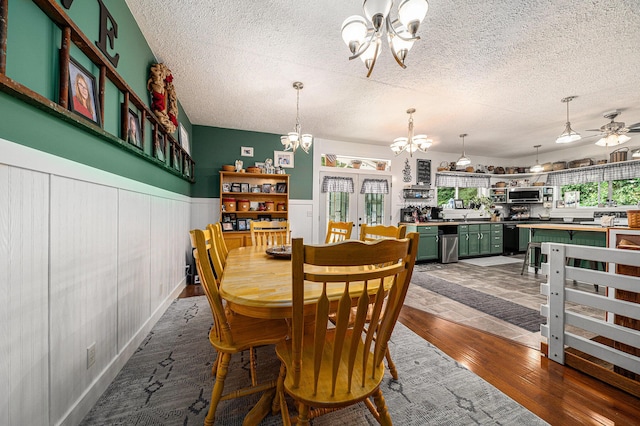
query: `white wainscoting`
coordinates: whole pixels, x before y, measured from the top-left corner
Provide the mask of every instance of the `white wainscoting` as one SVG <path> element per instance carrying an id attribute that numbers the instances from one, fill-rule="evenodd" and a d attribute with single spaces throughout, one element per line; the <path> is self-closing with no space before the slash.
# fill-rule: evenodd
<path id="1" fill-rule="evenodd" d="M 0 302 L 0 425 L 77 425 L 93 405 L 185 284 L 185 259 L 191 248 L 188 235 L 191 224 L 191 203 L 188 197 L 133 181 L 0 139 Z M 87 367 L 87 348 L 95 343 L 95 364 Z"/>

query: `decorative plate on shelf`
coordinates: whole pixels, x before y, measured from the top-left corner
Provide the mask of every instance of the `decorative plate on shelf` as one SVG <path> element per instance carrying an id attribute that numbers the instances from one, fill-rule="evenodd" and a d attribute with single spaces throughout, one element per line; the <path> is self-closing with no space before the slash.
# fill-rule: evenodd
<path id="1" fill-rule="evenodd" d="M 291 246 L 286 245 L 288 246 L 273 246 L 266 249 L 266 253 L 276 258 L 290 259 L 291 257 Z"/>

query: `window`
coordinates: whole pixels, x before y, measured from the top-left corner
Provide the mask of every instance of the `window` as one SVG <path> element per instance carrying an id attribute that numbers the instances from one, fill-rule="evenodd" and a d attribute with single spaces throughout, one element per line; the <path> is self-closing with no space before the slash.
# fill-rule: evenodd
<path id="1" fill-rule="evenodd" d="M 450 199 L 455 199 L 455 187 L 438 187 L 437 190 L 438 197 L 437 204 L 438 206 L 447 205 L 447 204 Z"/>
<path id="2" fill-rule="evenodd" d="M 373 193 L 364 193 L 365 201 L 365 209 L 366 225 L 383 225 L 384 223 L 383 219 L 384 213 L 384 203 L 383 203 L 385 194 Z"/>
<path id="3" fill-rule="evenodd" d="M 327 194 L 327 216 L 328 220 L 341 222 L 348 221 L 349 215 L 349 192 L 331 192 Z"/>
<path id="4" fill-rule="evenodd" d="M 438 187 L 438 206 L 447 205 L 450 199 L 459 199 L 463 200 L 464 205 L 467 206 L 470 200 L 478 196 L 478 188 L 473 187 L 467 188 L 442 187 Z"/>
<path id="5" fill-rule="evenodd" d="M 580 206 L 585 207 L 595 207 L 599 205 L 604 205 L 609 200 L 620 206 L 629 205 L 636 205 L 640 200 L 640 178 L 614 180 L 610 182 L 590 183 L 563 185 L 561 188 L 561 198 L 566 191 L 580 191 Z"/>

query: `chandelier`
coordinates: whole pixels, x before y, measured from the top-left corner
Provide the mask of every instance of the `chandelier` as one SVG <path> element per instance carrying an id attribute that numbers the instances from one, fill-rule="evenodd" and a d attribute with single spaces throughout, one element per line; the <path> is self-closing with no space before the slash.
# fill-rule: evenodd
<path id="1" fill-rule="evenodd" d="M 297 90 L 296 122 L 294 132 L 291 132 L 286 135 L 281 136 L 281 142 L 284 147 L 284 151 L 291 151 L 295 152 L 299 146 L 305 153 L 309 153 L 312 143 L 314 137 L 310 134 L 302 134 L 299 116 L 299 95 L 304 86 L 302 82 L 293 82 L 293 88 Z"/>
<path id="2" fill-rule="evenodd" d="M 412 114 L 416 112 L 415 108 L 411 108 L 406 111 L 409 115 L 408 128 L 408 136 L 396 138 L 390 146 L 392 151 L 394 152 L 396 156 L 404 151 L 408 151 L 410 155 L 419 150 L 423 152 L 427 152 L 427 150 L 432 144 L 432 139 L 427 139 L 427 135 L 422 134 L 418 135 L 414 135 L 414 127 Z"/>
<path id="3" fill-rule="evenodd" d="M 565 129 L 561 135 L 556 139 L 556 143 L 568 143 L 576 141 L 581 139 L 580 134 L 574 131 L 571 126 L 569 119 L 569 103 L 578 96 L 570 96 L 562 99 L 561 98 L 561 102 L 566 103 L 567 107 L 567 119 Z"/>
<path id="4" fill-rule="evenodd" d="M 456 165 L 459 166 L 465 166 L 470 165 L 471 161 L 467 156 L 466 158 L 464 139 L 464 138 L 469 135 L 465 133 L 466 134 L 462 134 L 458 135 L 462 138 L 462 153 L 461 157 L 457 160 Z"/>
<path id="5" fill-rule="evenodd" d="M 381 40 L 385 32 L 391 52 L 396 61 L 402 68 L 406 68 L 404 61 L 415 40 L 421 39 L 416 34 L 420 25 L 425 18 L 428 8 L 428 0 L 401 0 L 398 9 L 398 18 L 391 22 L 390 11 L 393 4 L 393 0 L 364 0 L 363 8 L 366 19 L 358 15 L 351 16 L 344 21 L 341 30 L 343 40 L 353 54 L 349 59 L 361 58 L 368 70 L 367 77 L 371 75 L 377 59 L 381 52 Z"/>

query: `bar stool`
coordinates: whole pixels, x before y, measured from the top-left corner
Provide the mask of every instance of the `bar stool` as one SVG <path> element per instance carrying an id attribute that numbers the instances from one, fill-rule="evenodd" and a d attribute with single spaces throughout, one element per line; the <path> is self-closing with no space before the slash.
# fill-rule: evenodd
<path id="1" fill-rule="evenodd" d="M 541 267 L 541 256 L 542 258 L 541 249 L 541 242 L 528 242 L 526 252 L 521 271 L 521 275 L 523 275 L 525 270 L 530 263 L 530 258 L 531 252 L 533 249 L 534 259 L 534 268 L 536 275 Z"/>

